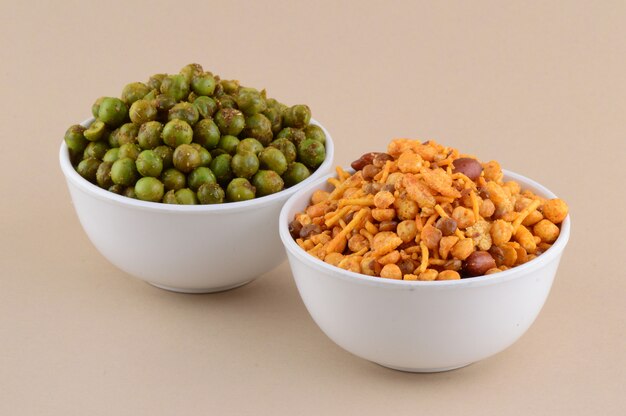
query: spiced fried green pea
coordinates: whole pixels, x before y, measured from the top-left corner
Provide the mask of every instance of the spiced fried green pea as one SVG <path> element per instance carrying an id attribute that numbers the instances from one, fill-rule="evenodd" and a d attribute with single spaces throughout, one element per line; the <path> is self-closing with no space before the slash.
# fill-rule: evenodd
<path id="1" fill-rule="evenodd" d="M 228 154 L 229 153 L 224 150 L 219 148 L 217 148 L 210 151 L 210 152 L 213 159 L 220 155 L 224 154 Z"/>
<path id="2" fill-rule="evenodd" d="M 290 107 L 283 111 L 282 115 L 283 117 L 283 124 L 288 127 L 303 128 L 310 123 L 311 116 L 311 112 L 309 107 L 305 105 L 295 105 Z"/>
<path id="3" fill-rule="evenodd" d="M 143 83 L 139 82 L 133 82 L 126 85 L 123 89 L 121 95 L 121 99 L 129 106 L 138 100 L 141 99 L 150 92 L 151 88 L 147 85 Z"/>
<path id="4" fill-rule="evenodd" d="M 164 185 L 157 179 L 153 177 L 143 177 L 138 180 L 135 185 L 135 193 L 138 199 L 145 201 L 158 202 L 162 200 L 164 193 Z"/>
<path id="5" fill-rule="evenodd" d="M 263 112 L 267 107 L 265 100 L 261 95 L 257 89 L 245 87 L 241 87 L 234 96 L 236 102 L 238 107 L 243 113 L 247 115 L 251 115 Z"/>
<path id="6" fill-rule="evenodd" d="M 273 98 L 266 98 L 266 103 L 268 107 L 269 108 L 273 108 L 277 110 L 281 113 L 286 109 L 289 107 Z"/>
<path id="7" fill-rule="evenodd" d="M 189 83 L 186 79 L 184 75 L 178 74 L 166 76 L 162 81 L 160 88 L 160 92 L 169 96 L 177 102 L 183 99 L 188 96 L 189 92 Z"/>
<path id="8" fill-rule="evenodd" d="M 122 195 L 125 188 L 123 185 L 114 184 L 108 188 L 108 191 L 119 195 Z"/>
<path id="9" fill-rule="evenodd" d="M 157 108 L 154 100 L 143 99 L 139 99 L 132 104 L 129 111 L 129 115 L 132 122 L 138 125 L 151 121 L 155 120 L 157 116 Z"/>
<path id="10" fill-rule="evenodd" d="M 175 196 L 178 204 L 187 205 L 194 205 L 198 203 L 196 195 L 191 189 L 187 188 L 183 188 L 175 191 Z"/>
<path id="11" fill-rule="evenodd" d="M 297 157 L 297 150 L 295 144 L 290 141 L 286 138 L 281 138 L 273 141 L 269 146 L 276 148 L 282 152 L 285 157 L 288 164 L 294 162 Z"/>
<path id="12" fill-rule="evenodd" d="M 236 152 L 239 153 L 244 151 L 248 151 L 253 153 L 257 155 L 264 149 L 263 145 L 257 140 L 253 138 L 246 138 L 241 140 L 237 146 Z"/>
<path id="13" fill-rule="evenodd" d="M 121 100 L 114 97 L 106 97 L 101 101 L 98 111 L 98 118 L 111 127 L 117 127 L 124 123 L 128 116 L 128 106 Z"/>
<path id="14" fill-rule="evenodd" d="M 102 162 L 99 166 L 96 173 L 96 179 L 99 186 L 105 189 L 107 189 L 114 185 L 114 184 L 111 178 L 111 169 L 114 162 Z"/>
<path id="15" fill-rule="evenodd" d="M 164 145 L 160 145 L 153 149 L 156 154 L 161 158 L 163 165 L 163 169 L 170 169 L 173 165 L 173 149 L 168 146 Z"/>
<path id="16" fill-rule="evenodd" d="M 215 79 L 211 74 L 207 73 L 197 74 L 191 81 L 191 87 L 193 91 L 199 96 L 211 96 L 214 92 L 216 83 Z"/>
<path id="17" fill-rule="evenodd" d="M 194 126 L 193 131 L 193 140 L 200 145 L 208 149 L 212 149 L 219 145 L 218 144 L 220 140 L 220 133 L 219 129 L 215 123 L 212 119 L 202 119 Z"/>
<path id="18" fill-rule="evenodd" d="M 97 179 L 97 171 L 99 166 L 101 162 L 93 157 L 88 157 L 80 162 L 77 167 L 77 171 L 82 177 L 91 182 L 95 183 Z"/>
<path id="19" fill-rule="evenodd" d="M 156 103 L 154 103 L 155 98 L 160 94 L 160 93 L 158 89 L 150 89 L 152 90 L 141 99 L 146 100 L 152 102 L 156 109 Z"/>
<path id="20" fill-rule="evenodd" d="M 188 102 L 181 102 L 173 106 L 169 111 L 168 116 L 168 120 L 180 119 L 186 122 L 191 126 L 195 125 L 199 118 L 199 113 L 196 107 L 192 104 Z"/>
<path id="21" fill-rule="evenodd" d="M 301 162 L 307 166 L 314 169 L 321 165 L 325 158 L 326 154 L 324 145 L 320 142 L 316 140 L 312 139 L 306 139 L 299 144 L 298 149 L 298 157 Z"/>
<path id="22" fill-rule="evenodd" d="M 83 156 L 85 158 L 94 158 L 100 160 L 102 160 L 105 155 L 109 149 L 108 145 L 102 141 L 100 142 L 90 142 L 85 149 Z"/>
<path id="23" fill-rule="evenodd" d="M 91 110 L 93 117 L 96 118 L 98 117 L 99 109 L 100 106 L 102 102 L 106 97 L 99 97 L 93 104 Z"/>
<path id="24" fill-rule="evenodd" d="M 243 178 L 234 178 L 228 185 L 226 191 L 226 196 L 229 201 L 234 202 L 249 200 L 254 198 L 256 190 L 250 183 L 247 179 Z"/>
<path id="25" fill-rule="evenodd" d="M 258 171 L 259 167 L 259 160 L 255 154 L 247 151 L 243 151 L 243 152 L 235 154 L 232 158 L 231 163 L 231 169 L 233 173 L 236 177 L 250 178 Z"/>
<path id="26" fill-rule="evenodd" d="M 192 146 L 188 144 L 181 144 L 174 150 L 173 159 L 173 163 L 176 168 L 182 172 L 188 173 L 200 165 L 201 159 L 199 152 Z"/>
<path id="27" fill-rule="evenodd" d="M 95 142 L 101 140 L 107 132 L 106 124 L 101 120 L 96 119 L 83 133 L 84 137 L 91 142 Z"/>
<path id="28" fill-rule="evenodd" d="M 163 197 L 162 202 L 168 204 L 178 204 L 178 202 L 175 193 L 175 189 L 174 191 L 173 189 L 166 192 Z"/>
<path id="29" fill-rule="evenodd" d="M 119 148 L 112 148 L 108 150 L 107 150 L 102 159 L 103 162 L 115 162 L 118 158 L 119 160 Z"/>
<path id="30" fill-rule="evenodd" d="M 163 79 L 168 75 L 165 74 L 156 74 L 151 76 L 146 84 L 150 89 L 154 89 L 159 90 Z"/>
<path id="31" fill-rule="evenodd" d="M 199 115 L 203 118 L 208 118 L 212 116 L 217 110 L 217 103 L 211 97 L 205 96 L 199 96 L 193 101 L 193 105 L 195 106 L 198 111 Z"/>
<path id="32" fill-rule="evenodd" d="M 324 132 L 321 127 L 318 126 L 313 124 L 310 124 L 304 128 L 304 132 L 306 137 L 306 139 L 311 139 L 316 140 L 322 143 L 323 144 L 325 144 L 326 140 L 326 136 Z"/>
<path id="33" fill-rule="evenodd" d="M 160 122 L 156 121 L 148 121 L 140 126 L 137 136 L 137 141 L 140 147 L 145 150 L 150 150 L 155 148 L 161 144 L 161 135 L 163 126 Z"/>
<path id="34" fill-rule="evenodd" d="M 196 63 L 192 63 L 187 65 L 186 65 L 180 70 L 180 74 L 183 75 L 188 84 L 192 83 L 193 78 L 198 76 L 204 73 L 203 69 L 201 65 Z"/>
<path id="35" fill-rule="evenodd" d="M 187 182 L 189 188 L 197 192 L 201 185 L 208 183 L 216 183 L 217 181 L 215 176 L 213 172 L 207 167 L 201 167 L 196 168 L 188 175 Z"/>
<path id="36" fill-rule="evenodd" d="M 120 146 L 118 156 L 120 159 L 125 158 L 129 158 L 135 161 L 141 152 L 141 150 L 137 144 L 133 143 L 127 143 Z"/>
<path id="37" fill-rule="evenodd" d="M 158 112 L 157 118 L 161 120 L 165 119 L 166 121 L 169 110 L 176 104 L 176 100 L 170 96 L 165 94 L 160 94 L 155 97 L 154 103 L 157 109 L 157 114 Z"/>
<path id="38" fill-rule="evenodd" d="M 283 138 L 287 139 L 293 143 L 297 146 L 304 140 L 306 139 L 305 133 L 302 130 L 290 127 L 286 127 L 281 130 L 276 137 L 278 139 Z"/>
<path id="39" fill-rule="evenodd" d="M 220 80 L 220 82 L 219 82 L 222 87 L 224 92 L 227 94 L 233 95 L 239 89 L 240 85 L 238 80 Z"/>
<path id="40" fill-rule="evenodd" d="M 224 202 L 225 194 L 223 189 L 216 183 L 205 183 L 200 186 L 197 192 L 198 201 L 202 204 L 218 204 Z"/>
<path id="41" fill-rule="evenodd" d="M 111 177 L 114 183 L 119 185 L 130 186 L 134 185 L 137 179 L 138 175 L 136 168 L 135 161 L 129 158 L 121 158 L 113 163 L 111 170 Z"/>
<path id="42" fill-rule="evenodd" d="M 218 109 L 227 108 L 237 109 L 237 105 L 235 100 L 233 96 L 226 94 L 224 94 L 216 98 L 216 102 Z"/>
<path id="43" fill-rule="evenodd" d="M 233 155 L 237 152 L 237 148 L 240 142 L 238 138 L 234 136 L 230 135 L 225 135 L 220 138 L 218 144 L 218 148 L 223 150 L 229 154 Z"/>
<path id="44" fill-rule="evenodd" d="M 116 134 L 118 143 L 120 146 L 129 143 L 136 143 L 139 129 L 139 126 L 133 123 L 126 123 L 121 126 Z"/>
<path id="45" fill-rule="evenodd" d="M 264 196 L 279 192 L 284 189 L 284 183 L 283 179 L 279 175 L 279 174 L 272 170 L 259 170 L 252 179 L 252 184 L 256 189 L 256 196 Z"/>
<path id="46" fill-rule="evenodd" d="M 190 103 L 192 103 L 197 99 L 198 95 L 196 94 L 192 91 L 193 92 L 190 92 L 187 98 L 187 101 Z"/>
<path id="47" fill-rule="evenodd" d="M 174 168 L 166 169 L 161 176 L 161 180 L 163 183 L 166 190 L 176 190 L 184 188 L 186 185 L 186 176 L 181 172 Z"/>
<path id="48" fill-rule="evenodd" d="M 275 172 L 279 175 L 282 175 L 286 171 L 288 166 L 288 162 L 284 154 L 278 149 L 274 147 L 266 147 L 259 155 L 260 167 L 263 169 L 267 169 Z"/>
<path id="49" fill-rule="evenodd" d="M 226 135 L 230 135 L 237 136 L 244 129 L 246 121 L 244 116 L 242 112 L 238 110 L 230 108 L 221 108 L 216 114 L 214 118 L 215 122 L 219 129 L 222 134 Z"/>
<path id="50" fill-rule="evenodd" d="M 287 170 L 282 176 L 285 184 L 288 188 L 301 182 L 310 176 L 310 172 L 308 168 L 303 164 L 299 162 L 295 162 L 290 165 Z"/>
<path id="51" fill-rule="evenodd" d="M 69 127 L 65 133 L 64 138 L 66 144 L 70 152 L 77 154 L 84 152 L 89 142 L 85 138 L 83 134 L 86 129 L 82 126 L 77 124 Z"/>
<path id="52" fill-rule="evenodd" d="M 119 147 L 120 146 L 119 139 L 119 135 L 120 129 L 116 128 L 108 135 L 107 139 L 108 143 L 111 148 Z"/>
<path id="53" fill-rule="evenodd" d="M 273 136 L 271 122 L 264 115 L 259 113 L 249 116 L 245 120 L 245 127 L 243 132 L 246 137 L 251 137 L 256 139 L 265 146 L 269 145 L 272 140 Z"/>
<path id="54" fill-rule="evenodd" d="M 213 159 L 210 165 L 210 169 L 212 170 L 215 175 L 218 182 L 223 186 L 227 184 L 232 178 L 231 164 L 232 156 L 228 154 L 219 155 Z"/>
<path id="55" fill-rule="evenodd" d="M 163 128 L 161 136 L 164 143 L 173 148 L 175 148 L 182 144 L 191 144 L 193 137 L 193 129 L 187 122 L 179 119 L 175 119 L 168 122 Z"/>
<path id="56" fill-rule="evenodd" d="M 261 114 L 265 115 L 271 124 L 272 133 L 275 135 L 279 133 L 282 128 L 282 118 L 280 110 L 275 108 L 269 107 Z"/>
<path id="57" fill-rule="evenodd" d="M 163 166 L 161 158 L 152 150 L 143 150 L 138 156 L 136 160 L 136 166 L 137 170 L 142 176 L 147 177 L 158 177 L 161 173 Z"/>
<path id="58" fill-rule="evenodd" d="M 135 192 L 134 185 L 130 186 L 126 186 L 122 194 L 123 195 L 126 197 L 134 199 L 137 199 L 136 193 Z"/>
<path id="59" fill-rule="evenodd" d="M 197 143 L 191 143 L 191 146 L 195 148 L 199 153 L 201 162 L 200 161 L 200 166 L 204 166 L 207 167 L 209 166 L 211 161 L 212 161 L 212 157 L 209 151 Z"/>

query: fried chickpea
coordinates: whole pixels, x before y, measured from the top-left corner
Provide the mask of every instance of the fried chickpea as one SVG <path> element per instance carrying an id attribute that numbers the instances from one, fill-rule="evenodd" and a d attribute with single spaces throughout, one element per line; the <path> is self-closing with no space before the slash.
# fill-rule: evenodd
<path id="1" fill-rule="evenodd" d="M 360 264 L 362 257 L 360 256 L 348 256 L 339 262 L 338 267 L 350 271 L 357 273 L 361 273 L 361 269 Z"/>
<path id="2" fill-rule="evenodd" d="M 499 246 L 507 242 L 511 239 L 512 235 L 512 229 L 511 224 L 501 219 L 500 219 L 493 222 L 490 229 L 490 232 L 493 244 Z"/>
<path id="3" fill-rule="evenodd" d="M 311 203 L 313 204 L 317 204 L 319 203 L 327 200 L 329 196 L 329 193 L 325 191 L 321 190 L 316 190 L 313 194 L 311 198 Z"/>
<path id="4" fill-rule="evenodd" d="M 438 250 L 439 243 L 442 237 L 442 231 L 431 225 L 426 225 L 422 230 L 421 235 L 421 239 L 429 250 L 434 250 L 432 251 Z"/>
<path id="5" fill-rule="evenodd" d="M 453 210 L 451 218 L 456 221 L 458 229 L 464 229 L 473 225 L 476 221 L 473 211 L 471 209 L 459 206 Z"/>
<path id="6" fill-rule="evenodd" d="M 389 253 L 379 258 L 378 261 L 381 265 L 396 264 L 399 260 L 400 262 L 400 255 L 399 251 L 395 250 L 394 250 Z"/>
<path id="7" fill-rule="evenodd" d="M 452 248 L 450 252 L 452 256 L 460 260 L 465 260 L 474 250 L 474 244 L 473 240 L 469 238 L 465 238 L 457 242 Z"/>
<path id="8" fill-rule="evenodd" d="M 416 202 L 412 200 L 407 198 L 408 199 L 396 199 L 395 204 L 397 215 L 400 220 L 406 220 L 415 219 L 419 211 L 419 207 Z"/>
<path id="9" fill-rule="evenodd" d="M 515 233 L 515 239 L 527 253 L 534 253 L 537 247 L 534 238 L 532 234 L 527 228 L 522 225 L 520 225 Z"/>
<path id="10" fill-rule="evenodd" d="M 486 218 L 490 217 L 494 214 L 495 210 L 495 206 L 491 200 L 487 199 L 484 199 L 480 205 L 479 209 L 479 213 L 482 217 Z"/>
<path id="11" fill-rule="evenodd" d="M 418 280 L 425 281 L 432 281 L 436 279 L 439 273 L 437 270 L 431 269 L 426 269 L 424 272 L 420 273 L 417 277 Z"/>
<path id="12" fill-rule="evenodd" d="M 560 231 L 558 227 L 553 223 L 546 219 L 543 219 L 533 226 L 533 230 L 534 234 L 540 238 L 544 242 L 548 243 L 552 243 L 559 237 Z"/>
<path id="13" fill-rule="evenodd" d="M 460 275 L 457 271 L 451 270 L 443 270 L 437 275 L 437 279 L 435 280 L 460 280 Z"/>
<path id="14" fill-rule="evenodd" d="M 367 238 L 360 234 L 354 234 L 348 241 L 348 248 L 353 252 L 357 252 L 365 248 L 369 248 L 369 241 Z"/>
<path id="15" fill-rule="evenodd" d="M 400 269 L 397 265 L 393 264 L 386 264 L 382 269 L 380 273 L 380 277 L 384 278 L 400 280 L 402 279 L 402 273 Z"/>
<path id="16" fill-rule="evenodd" d="M 377 193 L 374 197 L 374 203 L 377 208 L 382 209 L 386 209 L 395 202 L 395 198 L 391 192 L 386 191 L 382 191 Z"/>
<path id="17" fill-rule="evenodd" d="M 543 219 L 543 215 L 537 210 L 533 210 L 535 211 L 530 212 L 522 222 L 522 226 L 523 225 L 527 227 L 534 225 Z"/>
<path id="18" fill-rule="evenodd" d="M 373 276 L 377 276 L 380 274 L 382 267 L 376 260 L 370 257 L 364 257 L 360 263 L 361 268 L 361 272 L 366 275 Z"/>
<path id="19" fill-rule="evenodd" d="M 406 220 L 401 222 L 397 225 L 397 229 L 396 231 L 399 237 L 406 243 L 414 240 L 417 234 L 417 226 L 415 220 Z"/>
<path id="20" fill-rule="evenodd" d="M 334 252 L 326 255 L 324 259 L 325 262 L 334 266 L 338 266 L 341 261 L 343 260 L 344 256 L 343 254 Z"/>
<path id="21" fill-rule="evenodd" d="M 381 222 L 384 221 L 390 221 L 395 217 L 396 213 L 396 211 L 392 208 L 382 209 L 378 208 L 374 208 L 371 212 L 374 219 Z"/>
<path id="22" fill-rule="evenodd" d="M 491 161 L 483 164 L 483 175 L 486 180 L 497 181 L 501 179 L 503 175 L 500 165 L 497 161 Z"/>
<path id="23" fill-rule="evenodd" d="M 566 203 L 562 200 L 558 198 L 554 198 L 545 202 L 542 208 L 542 211 L 545 218 L 555 224 L 559 224 L 565 219 L 568 214 L 568 207 Z"/>

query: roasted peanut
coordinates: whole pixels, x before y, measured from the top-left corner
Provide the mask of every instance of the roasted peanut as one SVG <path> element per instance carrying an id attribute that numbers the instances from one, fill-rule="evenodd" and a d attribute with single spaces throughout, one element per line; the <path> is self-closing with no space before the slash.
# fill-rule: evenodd
<path id="1" fill-rule="evenodd" d="M 453 167 L 454 165 L 453 173 L 462 173 L 470 179 L 474 181 L 482 174 L 483 168 L 480 163 L 476 160 L 471 158 L 460 158 L 453 161 Z"/>
<path id="2" fill-rule="evenodd" d="M 371 164 L 367 164 L 362 170 L 363 179 L 367 181 L 369 181 L 373 179 L 381 170 L 381 169 Z"/>
<path id="3" fill-rule="evenodd" d="M 429 250 L 438 250 L 439 243 L 442 237 L 442 232 L 437 228 L 430 225 L 426 225 L 422 230 L 421 235 L 421 239 Z"/>
<path id="4" fill-rule="evenodd" d="M 356 171 L 361 170 L 368 164 L 372 164 L 375 158 L 379 153 L 373 152 L 369 152 L 371 153 L 366 153 L 362 155 L 359 159 L 356 160 L 351 163 L 351 167 Z"/>
<path id="5" fill-rule="evenodd" d="M 495 261 L 489 253 L 485 251 L 476 251 L 471 254 L 465 261 L 463 265 L 463 269 L 465 273 L 469 276 L 479 276 L 484 275 L 487 270 L 497 267 Z"/>

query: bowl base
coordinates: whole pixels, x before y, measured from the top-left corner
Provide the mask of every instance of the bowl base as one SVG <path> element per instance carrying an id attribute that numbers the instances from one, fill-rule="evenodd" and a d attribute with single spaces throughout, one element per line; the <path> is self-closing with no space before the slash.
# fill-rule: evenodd
<path id="1" fill-rule="evenodd" d="M 404 372 L 419 373 L 429 373 L 444 372 L 462 368 L 473 363 L 468 363 L 460 365 L 448 367 L 434 368 L 411 368 L 399 367 L 376 363 L 384 367 L 395 370 Z"/>
<path id="2" fill-rule="evenodd" d="M 250 283 L 253 279 L 238 284 L 230 285 L 214 288 L 207 288 L 193 289 L 179 288 L 163 285 L 158 284 L 151 282 L 146 282 L 153 286 L 164 290 L 178 293 L 193 294 L 201 294 L 214 293 L 221 292 L 233 289 Z"/>

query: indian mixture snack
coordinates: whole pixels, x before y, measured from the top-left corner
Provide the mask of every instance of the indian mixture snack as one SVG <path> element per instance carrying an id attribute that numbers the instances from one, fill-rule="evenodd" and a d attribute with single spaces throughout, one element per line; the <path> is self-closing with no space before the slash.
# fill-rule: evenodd
<path id="1" fill-rule="evenodd" d="M 155 74 L 146 82 L 132 82 L 124 87 L 120 97 L 100 97 L 91 108 L 95 119 L 88 128 L 75 124 L 67 130 L 64 137 L 73 164 L 80 175 L 89 181 L 112 192 L 141 200 L 177 204 L 210 204 L 246 200 L 275 193 L 301 182 L 320 166 L 326 157 L 325 132 L 318 126 L 310 123 L 311 111 L 307 105 L 287 106 L 253 88 L 241 86 L 239 81 L 222 79 L 197 64 L 188 64 L 177 75 Z"/>
<path id="2" fill-rule="evenodd" d="M 551 247 L 559 235 L 560 225 L 568 213 L 568 205 L 561 199 L 545 199 L 528 190 L 524 190 L 514 181 L 504 181 L 500 165 L 495 161 L 482 163 L 473 156 L 462 154 L 456 149 L 441 145 L 432 140 L 422 143 L 418 140 L 396 139 L 390 142 L 386 153 L 368 153 L 352 163 L 353 175 L 337 167 L 337 177 L 328 180 L 335 187 L 331 192 L 316 190 L 306 210 L 296 215 L 289 228 L 298 245 L 312 255 L 332 265 L 355 272 L 383 278 L 426 281 L 459 279 L 497 273 L 530 261 Z"/>

